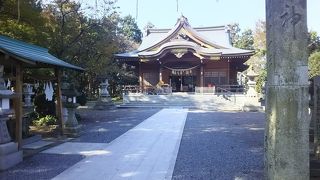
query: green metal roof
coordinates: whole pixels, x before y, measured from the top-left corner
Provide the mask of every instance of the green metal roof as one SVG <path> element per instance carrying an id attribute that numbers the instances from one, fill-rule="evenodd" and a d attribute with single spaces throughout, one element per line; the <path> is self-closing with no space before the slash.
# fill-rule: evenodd
<path id="1" fill-rule="evenodd" d="M 83 71 L 84 69 L 80 67 L 70 64 L 59 59 L 52 55 L 48 52 L 48 49 L 38 46 L 30 44 L 4 36 L 0 35 L 0 52 L 2 52 L 22 61 L 32 63 L 42 63 L 55 66 L 59 66 L 60 67 Z"/>

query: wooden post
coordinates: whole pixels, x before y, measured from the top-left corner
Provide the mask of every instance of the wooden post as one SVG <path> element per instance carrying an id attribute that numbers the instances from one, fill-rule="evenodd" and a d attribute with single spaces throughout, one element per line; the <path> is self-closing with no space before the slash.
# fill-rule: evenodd
<path id="1" fill-rule="evenodd" d="M 204 68 L 202 63 L 200 66 L 200 87 L 202 88 L 204 85 Z"/>
<path id="2" fill-rule="evenodd" d="M 265 179 L 298 180 L 309 179 L 309 127 L 310 117 L 308 109 L 309 105 L 308 94 L 309 90 L 308 73 L 308 65 L 307 61 L 308 55 L 307 49 L 308 41 L 307 16 L 307 7 L 306 0 L 292 0 L 288 1 L 266 0 L 266 23 L 267 45 L 267 70 L 266 103 L 265 155 Z"/>
<path id="3" fill-rule="evenodd" d="M 230 60 L 227 60 L 228 65 L 227 72 L 227 84 L 230 85 Z"/>
<path id="4" fill-rule="evenodd" d="M 141 66 L 142 64 L 143 63 L 139 62 L 139 85 L 141 89 L 143 85 L 142 75 Z"/>
<path id="5" fill-rule="evenodd" d="M 160 62 L 159 73 L 159 82 L 162 81 L 162 74 L 163 68 L 161 63 Z"/>
<path id="6" fill-rule="evenodd" d="M 21 63 L 18 62 L 15 64 L 16 68 L 16 75 L 15 94 L 17 95 L 14 101 L 15 115 L 16 124 L 15 135 L 16 135 L 15 140 L 18 144 L 18 149 L 20 150 L 22 147 L 22 118 L 23 114 L 22 107 L 22 84 L 23 79 L 22 68 Z"/>
<path id="7" fill-rule="evenodd" d="M 56 109 L 56 114 L 58 118 L 59 122 L 60 130 L 61 130 L 60 132 L 62 136 L 64 132 L 64 126 L 62 110 L 62 102 L 61 97 L 62 99 L 61 84 L 61 72 L 57 66 L 55 69 L 55 74 L 57 82 L 56 95 L 57 100 Z"/>

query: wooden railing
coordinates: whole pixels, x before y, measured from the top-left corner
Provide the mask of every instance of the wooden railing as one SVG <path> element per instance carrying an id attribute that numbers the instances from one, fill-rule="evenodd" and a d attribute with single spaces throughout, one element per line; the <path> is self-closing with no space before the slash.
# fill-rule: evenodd
<path id="1" fill-rule="evenodd" d="M 198 94 L 210 94 L 210 93 L 214 94 L 225 93 L 225 91 L 236 93 L 244 93 L 245 91 L 245 87 L 241 85 L 215 85 L 217 86 L 207 87 L 195 87 L 195 93 Z"/>
<path id="2" fill-rule="evenodd" d="M 172 87 L 168 85 L 158 86 L 148 86 L 130 85 L 124 85 L 122 91 L 123 89 L 123 94 L 135 94 L 139 93 L 151 95 L 166 94 L 171 94 L 172 92 Z M 246 92 L 244 86 L 238 85 L 216 85 L 218 86 L 208 87 L 195 87 L 195 93 L 198 94 L 226 94 L 226 92 L 238 93 L 242 93 Z"/>
<path id="3" fill-rule="evenodd" d="M 215 93 L 219 93 L 221 89 L 223 89 L 231 92 L 238 93 L 245 93 L 245 86 L 241 85 L 218 85 L 216 86 L 216 90 L 217 92 Z"/>
<path id="4" fill-rule="evenodd" d="M 215 87 L 195 87 L 195 93 L 198 94 L 214 94 L 215 92 Z"/>
<path id="5" fill-rule="evenodd" d="M 125 85 L 122 90 L 124 95 L 131 94 L 137 94 L 139 93 L 151 95 L 167 94 L 171 94 L 172 92 L 172 87 L 167 85 L 159 86 L 160 87 L 151 86 L 147 86 L 129 85 Z"/>
<path id="6" fill-rule="evenodd" d="M 220 95 L 225 99 L 230 101 L 234 101 L 232 102 L 236 103 L 236 93 L 234 92 L 232 92 L 227 89 L 221 88 L 222 87 L 217 87 L 217 92 L 218 92 L 220 93 L 216 93 L 219 97 Z"/>

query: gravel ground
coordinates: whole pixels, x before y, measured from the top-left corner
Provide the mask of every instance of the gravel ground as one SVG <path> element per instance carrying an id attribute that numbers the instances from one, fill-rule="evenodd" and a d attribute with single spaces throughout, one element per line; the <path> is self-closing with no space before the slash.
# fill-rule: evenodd
<path id="1" fill-rule="evenodd" d="M 26 159 L 21 163 L 14 167 L 6 171 L 0 172 L 0 179 L 3 180 L 37 180 L 50 179 L 54 177 L 84 158 L 84 156 L 78 155 L 68 155 L 46 154 L 40 154 L 35 155 Z"/>
<path id="2" fill-rule="evenodd" d="M 117 109 L 105 111 L 97 110 L 80 110 L 79 113 L 84 120 L 80 122 L 83 126 L 83 134 L 79 137 L 72 141 L 74 142 L 79 142 L 102 143 L 108 143 L 115 139 L 137 125 L 154 114 L 161 109 L 127 108 L 129 109 L 122 108 L 124 109 Z"/>
<path id="3" fill-rule="evenodd" d="M 263 150 L 264 128 L 264 113 L 247 113 L 239 112 L 235 113 L 221 112 L 203 112 L 191 111 L 188 115 L 178 155 L 175 166 L 173 177 L 174 180 L 204 179 L 206 180 L 210 179 L 215 180 L 225 179 L 232 180 L 236 179 L 241 180 L 250 179 L 263 179 Z"/>
<path id="4" fill-rule="evenodd" d="M 81 124 L 83 125 L 83 133 L 80 137 L 73 140 L 75 142 L 105 143 L 110 142 L 140 123 L 152 115 L 159 111 L 159 109 L 141 109 L 143 108 L 136 109 L 133 108 L 129 109 L 123 109 L 105 110 L 107 111 L 85 109 L 79 110 L 82 118 Z M 24 161 L 16 166 L 0 173 L 0 180 L 18 180 L 51 179 L 84 158 L 84 156 L 78 155 L 69 155 L 47 154 L 42 154 L 40 153 L 31 157 L 24 159 Z"/>

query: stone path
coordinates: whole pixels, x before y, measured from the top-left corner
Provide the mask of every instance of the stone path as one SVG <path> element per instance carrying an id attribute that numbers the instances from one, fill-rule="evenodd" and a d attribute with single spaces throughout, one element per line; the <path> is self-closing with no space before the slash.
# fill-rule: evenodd
<path id="1" fill-rule="evenodd" d="M 144 179 L 171 179 L 177 155 L 184 126 L 188 111 L 187 109 L 163 109 L 140 124 L 127 132 L 109 144 L 107 144 L 98 148 L 92 148 L 93 151 L 90 151 L 90 144 L 78 144 L 76 145 L 71 143 L 62 145 L 44 152 L 45 153 L 65 154 L 72 151 L 76 154 L 83 154 L 92 152 L 95 156 L 88 157 L 73 166 L 57 176 L 53 179 L 135 179 L 139 180 Z M 75 149 L 81 150 L 75 152 Z M 78 146 L 80 148 L 74 148 Z"/>

